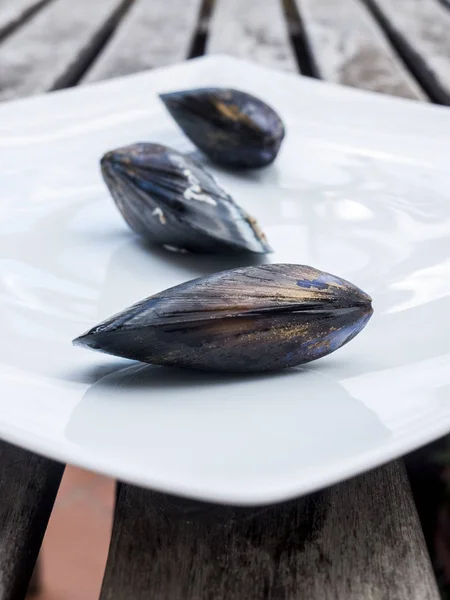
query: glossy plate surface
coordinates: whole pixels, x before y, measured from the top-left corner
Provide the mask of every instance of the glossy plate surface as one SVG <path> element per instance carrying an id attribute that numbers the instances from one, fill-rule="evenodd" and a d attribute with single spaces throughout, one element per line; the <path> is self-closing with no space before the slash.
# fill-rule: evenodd
<path id="1" fill-rule="evenodd" d="M 450 173 L 448 162 L 450 143 L 450 110 L 358 91 L 276 72 L 230 58 L 211 57 L 152 72 L 0 106 L 0 437 L 32 450 L 148 487 L 205 499 L 242 503 L 265 503 L 303 494 L 380 464 L 450 431 Z M 234 173 L 213 168 L 215 175 L 245 209 L 258 218 L 276 252 L 264 260 L 309 264 L 349 279 L 373 296 L 375 312 L 369 325 L 353 342 L 331 356 L 301 368 L 271 375 L 242 377 L 185 372 L 142 365 L 72 347 L 71 340 L 91 326 L 140 299 L 191 278 L 243 264 L 252 259 L 186 255 L 150 250 L 126 227 L 101 179 L 97 161 L 106 150 L 138 141 L 157 141 L 187 152 L 192 149 L 158 99 L 158 92 L 214 85 L 240 88 L 261 97 L 280 112 L 288 132 L 277 162 L 266 170 Z"/>

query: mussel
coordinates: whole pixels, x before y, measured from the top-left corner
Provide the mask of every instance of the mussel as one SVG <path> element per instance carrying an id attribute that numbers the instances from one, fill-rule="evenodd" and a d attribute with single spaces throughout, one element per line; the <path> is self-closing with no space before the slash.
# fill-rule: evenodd
<path id="1" fill-rule="evenodd" d="M 266 253 L 272 251 L 265 237 L 254 218 L 249 215 L 221 188 L 210 174 L 192 159 L 168 147 L 152 143 L 139 143 L 107 152 L 101 160 L 101 168 L 104 179 L 117 206 L 128 224 L 132 229 L 152 242 L 169 248 L 197 252 L 241 252 Z"/>
<path id="2" fill-rule="evenodd" d="M 106 320 L 75 340 L 73 344 L 87 347 L 118 356 L 150 363 L 217 371 L 252 372 L 275 370 L 302 364 L 322 357 L 333 352 L 354 338 L 365 326 L 372 314 L 371 297 L 348 281 L 308 266 L 285 264 L 267 264 L 262 266 L 237 268 L 186 282 L 145 299 Z"/>
<path id="3" fill-rule="evenodd" d="M 285 134 L 284 125 L 279 115 L 263 101 L 245 92 L 224 88 L 204 88 L 163 94 L 159 96 L 172 116 L 190 140 L 214 162 L 233 167 L 255 168 L 265 166 L 273 162 L 276 157 Z"/>

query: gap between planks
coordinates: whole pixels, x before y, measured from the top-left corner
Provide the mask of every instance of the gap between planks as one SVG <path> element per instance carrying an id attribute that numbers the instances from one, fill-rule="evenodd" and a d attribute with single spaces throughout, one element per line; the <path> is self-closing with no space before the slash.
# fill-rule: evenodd
<path id="1" fill-rule="evenodd" d="M 41 8 L 51 0 L 14 0 L 0 4 L 0 40 L 10 34 L 29 19 Z"/>
<path id="2" fill-rule="evenodd" d="M 288 26 L 280 0 L 216 0 L 206 44 L 206 54 L 223 53 L 253 61 L 278 70 L 297 72 L 298 68 L 288 31 Z"/>
<path id="3" fill-rule="evenodd" d="M 449 5 L 442 0 L 395 0 L 395 5 L 389 0 L 363 0 L 383 28 L 409 68 L 435 103 L 450 105 L 450 16 Z"/>
<path id="4" fill-rule="evenodd" d="M 117 29 L 107 45 L 84 77 L 82 82 L 90 82 L 171 64 L 185 60 L 189 55 L 197 26 L 202 0 L 141 0 L 135 0 L 134 4 Z"/>
<path id="5" fill-rule="evenodd" d="M 0 100 L 11 99 L 62 88 L 76 84 L 84 71 L 131 4 L 132 0 L 78 0 L 53 0 L 42 8 L 30 19 L 17 30 L 5 39 L 0 46 Z"/>
<path id="6" fill-rule="evenodd" d="M 340 0 L 338 7 L 334 0 L 293 0 L 300 13 L 316 71 L 321 78 L 332 82 L 408 98 L 426 100 L 425 95 L 394 49 L 376 21 L 360 0 Z"/>

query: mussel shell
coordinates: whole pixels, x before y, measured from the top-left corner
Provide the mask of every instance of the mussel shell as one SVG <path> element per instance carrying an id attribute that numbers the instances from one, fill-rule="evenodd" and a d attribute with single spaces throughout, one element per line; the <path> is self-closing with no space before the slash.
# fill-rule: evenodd
<path id="1" fill-rule="evenodd" d="M 76 344 L 119 356 L 150 363 L 219 371 L 245 372 L 274 370 L 301 364 L 323 357 L 347 343 L 363 329 L 372 314 L 371 297 L 349 282 L 311 267 L 285 264 L 274 264 L 229 270 L 187 282 L 145 299 L 98 325 L 74 341 Z"/>
<path id="2" fill-rule="evenodd" d="M 272 251 L 256 221 L 234 202 L 232 198 L 220 187 L 212 176 L 192 159 L 166 146 L 150 143 L 138 143 L 105 153 L 101 161 L 101 168 L 104 179 L 123 217 L 132 229 L 152 242 L 172 248 L 198 252 L 243 252 L 266 253 Z"/>
<path id="3" fill-rule="evenodd" d="M 217 163 L 235 167 L 253 168 L 266 166 L 276 158 L 285 134 L 283 122 L 277 113 L 263 101 L 245 92 L 223 88 L 205 88 L 161 94 L 161 98 L 169 112 L 190 140 L 212 160 Z"/>

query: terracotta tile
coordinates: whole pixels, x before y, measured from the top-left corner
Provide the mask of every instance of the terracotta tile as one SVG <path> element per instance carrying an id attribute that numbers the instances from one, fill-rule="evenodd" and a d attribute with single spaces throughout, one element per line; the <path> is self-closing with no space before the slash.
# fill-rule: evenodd
<path id="1" fill-rule="evenodd" d="M 107 479 L 107 478 L 73 466 L 67 466 L 65 470 L 64 476 L 59 489 L 58 498 L 59 503 L 71 497 L 74 492 L 78 493 L 82 490 L 86 489 L 98 483 L 99 479 Z"/>
<path id="2" fill-rule="evenodd" d="M 105 477 L 103 478 L 99 479 L 90 491 L 90 495 L 98 504 L 101 508 L 105 510 L 110 514 L 114 511 L 115 501 L 115 482 L 110 480 L 111 479 Z"/>
<path id="3" fill-rule="evenodd" d="M 41 589 L 39 594 L 33 596 L 34 600 L 98 600 L 109 544 L 112 522 L 112 514 L 114 502 L 114 481 L 104 477 L 81 471 L 80 469 L 68 468 L 61 484 L 61 494 L 58 495 L 45 537 L 41 554 Z"/>

